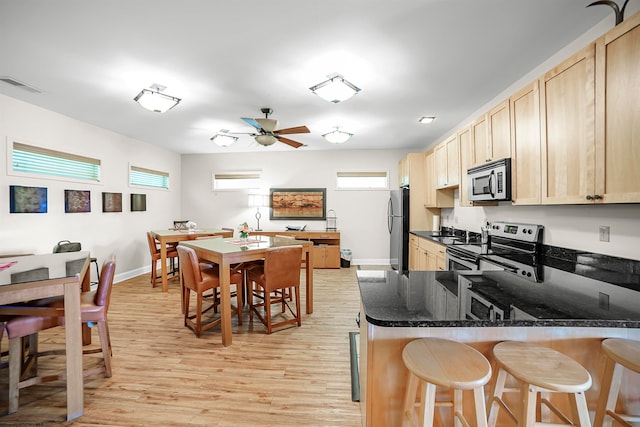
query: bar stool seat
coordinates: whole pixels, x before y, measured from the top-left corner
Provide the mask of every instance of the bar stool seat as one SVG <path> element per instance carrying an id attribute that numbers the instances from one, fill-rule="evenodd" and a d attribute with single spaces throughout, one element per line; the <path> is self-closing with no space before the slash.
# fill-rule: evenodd
<path id="1" fill-rule="evenodd" d="M 616 412 L 616 405 L 621 384 L 624 368 L 640 374 L 640 342 L 626 339 L 612 338 L 604 340 L 601 345 L 604 352 L 607 357 L 601 384 L 601 389 L 594 421 L 594 427 L 599 427 L 603 426 L 606 416 L 611 417 L 623 425 L 631 426 L 630 422 L 640 422 L 640 416 L 631 415 L 620 412 Z"/>
<path id="2" fill-rule="evenodd" d="M 437 338 L 423 338 L 412 341 L 404 347 L 402 355 L 405 366 L 410 372 L 409 381 L 405 397 L 403 419 L 409 422 L 411 426 L 433 426 L 436 406 L 453 406 L 453 417 L 461 421 L 463 425 L 469 425 L 463 416 L 462 403 L 462 390 L 473 390 L 476 416 L 475 424 L 479 427 L 486 427 L 486 413 L 483 386 L 491 379 L 491 366 L 488 360 L 477 350 L 463 343 Z M 444 402 L 436 400 L 436 386 L 444 387 L 453 390 L 453 401 Z M 416 403 L 416 395 L 420 385 L 420 399 Z"/>
<path id="3" fill-rule="evenodd" d="M 536 413 L 540 404 L 544 404 L 566 424 L 571 424 L 583 427 L 590 427 L 590 423 L 587 405 L 584 392 L 591 387 L 592 380 L 588 371 L 575 360 L 553 349 L 523 342 L 503 342 L 496 345 L 493 350 L 494 358 L 498 369 L 489 406 L 488 427 L 496 426 L 498 412 L 501 407 L 505 409 L 509 416 L 521 426 L 545 425 L 550 423 L 536 421 Z M 538 402 L 538 393 L 553 393 L 568 393 L 572 409 L 573 421 L 568 418 L 545 397 Z M 519 420 L 503 399 L 504 392 L 519 392 L 522 407 L 515 413 L 520 415 L 525 419 Z M 520 382 L 520 387 L 516 389 L 504 387 L 508 374 Z"/>

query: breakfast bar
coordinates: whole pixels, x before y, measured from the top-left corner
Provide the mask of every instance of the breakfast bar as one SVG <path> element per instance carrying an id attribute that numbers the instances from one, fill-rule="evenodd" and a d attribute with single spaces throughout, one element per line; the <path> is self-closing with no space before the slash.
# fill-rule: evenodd
<path id="1" fill-rule="evenodd" d="M 585 393 L 592 420 L 596 408 L 605 358 L 600 347 L 602 339 L 612 337 L 640 340 L 640 276 L 637 262 L 589 254 L 570 254 L 560 251 L 566 258 L 543 257 L 540 282 L 527 281 L 507 271 L 411 271 L 404 275 L 394 271 L 357 271 L 361 299 L 359 361 L 361 410 L 364 426 L 401 425 L 402 406 L 408 373 L 402 361 L 402 351 L 405 345 L 416 338 L 437 337 L 463 342 L 475 347 L 491 361 L 493 346 L 502 341 L 509 340 L 533 342 L 559 350 L 582 364 L 591 374 L 594 385 Z M 624 381 L 621 396 L 627 408 L 636 409 L 640 388 L 638 381 Z M 501 315 L 487 319 L 472 313 L 483 308 L 501 311 Z M 489 305 L 478 304 L 476 297 Z"/>

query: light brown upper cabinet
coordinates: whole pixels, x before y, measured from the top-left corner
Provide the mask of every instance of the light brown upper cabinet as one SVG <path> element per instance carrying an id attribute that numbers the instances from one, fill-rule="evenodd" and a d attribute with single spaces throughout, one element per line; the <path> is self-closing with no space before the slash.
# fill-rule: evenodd
<path id="1" fill-rule="evenodd" d="M 523 205 L 541 204 L 541 184 L 540 175 L 541 171 L 540 112 L 539 82 L 536 81 L 510 97 L 512 161 L 512 196 L 513 204 Z"/>
<path id="2" fill-rule="evenodd" d="M 424 158 L 425 166 L 424 165 L 425 175 L 425 208 L 445 208 L 454 207 L 454 199 L 453 190 L 436 190 L 436 183 L 437 178 L 436 173 L 436 155 L 435 151 L 427 152 Z"/>
<path id="3" fill-rule="evenodd" d="M 468 200 L 468 193 L 467 170 L 473 166 L 473 157 L 472 132 L 471 126 L 468 126 L 459 131 L 457 135 L 460 153 L 460 172 L 459 195 L 459 206 L 473 206 L 473 203 Z"/>
<path id="4" fill-rule="evenodd" d="M 594 123 L 595 117 L 595 46 L 593 43 L 545 74 L 540 83 L 542 112 L 542 143 L 541 147 L 542 163 L 542 189 L 541 200 L 543 204 L 571 204 L 592 203 L 595 193 L 594 169 L 595 129 Z"/>
<path id="5" fill-rule="evenodd" d="M 455 134 L 434 148 L 435 157 L 436 179 L 437 188 L 446 188 L 457 187 L 459 183 L 459 152 L 457 136 Z"/>
<path id="6" fill-rule="evenodd" d="M 596 107 L 595 118 L 596 127 L 595 140 L 595 190 L 587 195 L 592 195 L 596 203 L 640 203 L 640 14 L 636 14 L 614 28 L 596 42 L 595 103 Z"/>
<path id="7" fill-rule="evenodd" d="M 476 120 L 471 125 L 471 131 L 473 151 L 473 166 L 477 166 L 489 162 L 511 156 L 511 140 L 509 104 L 509 100 L 505 100 L 485 114 Z"/>
<path id="8" fill-rule="evenodd" d="M 425 169 L 425 153 L 409 153 L 406 157 L 401 160 L 398 165 L 399 170 L 404 167 L 407 178 L 405 185 L 408 185 L 410 194 L 409 202 L 410 206 L 409 219 L 410 222 L 409 227 L 409 231 L 420 230 L 431 230 L 432 224 L 433 213 L 426 210 L 425 207 L 426 202 L 425 198 L 427 193 L 427 175 L 429 171 Z"/>
<path id="9" fill-rule="evenodd" d="M 510 107 L 509 100 L 506 100 L 488 112 L 488 134 L 489 132 L 488 150 L 489 156 L 487 161 L 493 161 L 510 157 L 511 155 L 511 142 L 510 119 Z"/>

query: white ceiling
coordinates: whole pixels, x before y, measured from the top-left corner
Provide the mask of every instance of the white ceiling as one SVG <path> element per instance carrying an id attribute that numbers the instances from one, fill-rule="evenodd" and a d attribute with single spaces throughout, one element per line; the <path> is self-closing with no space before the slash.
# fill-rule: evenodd
<path id="1" fill-rule="evenodd" d="M 0 76 L 9 76 L 43 91 L 35 94 L 0 81 L 1 93 L 179 153 L 211 153 L 264 150 L 294 150 L 280 142 L 270 147 L 257 146 L 250 136 L 243 136 L 232 147 L 220 148 L 208 139 L 221 128 L 240 132 L 252 130 L 239 117 L 261 118 L 260 107 L 271 107 L 282 128 L 306 124 L 312 133 L 291 138 L 308 145 L 297 150 L 354 149 L 385 149 L 422 150 L 554 53 L 612 13 L 604 6 L 585 8 L 590 0 L 268 0 L 56 0 L 0 0 Z M 327 103 L 308 89 L 336 71 L 363 90 L 358 95 L 340 104 Z M 167 87 L 166 93 L 183 99 L 177 107 L 163 114 L 149 112 L 132 101 L 135 95 L 155 82 Z M 337 126 L 356 135 L 345 144 L 331 145 L 320 136 Z M 438 116 L 431 125 L 421 125 L 416 121 L 425 114 Z"/>

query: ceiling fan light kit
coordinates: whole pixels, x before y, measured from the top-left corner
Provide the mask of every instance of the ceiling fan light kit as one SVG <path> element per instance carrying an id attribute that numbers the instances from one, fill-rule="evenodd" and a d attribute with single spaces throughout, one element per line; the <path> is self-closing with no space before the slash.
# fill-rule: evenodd
<path id="1" fill-rule="evenodd" d="M 231 145 L 237 141 L 238 137 L 222 133 L 219 133 L 215 135 L 209 139 L 214 142 L 218 145 L 222 147 L 226 147 Z"/>
<path id="2" fill-rule="evenodd" d="M 257 135 L 256 137 L 255 135 L 255 140 L 260 144 L 264 146 L 268 146 L 273 144 L 277 141 L 276 137 L 275 137 L 271 135 Z"/>
<path id="3" fill-rule="evenodd" d="M 342 131 L 337 128 L 335 130 L 328 133 L 322 135 L 323 138 L 329 142 L 335 144 L 340 144 L 345 142 L 351 138 L 354 134 Z"/>
<path id="4" fill-rule="evenodd" d="M 350 82 L 344 79 L 344 77 L 338 74 L 333 74 L 328 76 L 329 79 L 313 86 L 309 89 L 315 94 L 328 101 L 336 104 L 344 101 L 350 98 L 362 90 Z"/>
<path id="5" fill-rule="evenodd" d="M 150 111 L 161 113 L 165 112 L 177 105 L 182 99 L 175 97 L 160 92 L 167 88 L 158 84 L 154 84 L 148 89 L 144 89 L 133 99 L 144 108 Z"/>
<path id="6" fill-rule="evenodd" d="M 419 123 L 426 124 L 428 124 L 434 121 L 435 120 L 435 116 L 424 116 L 419 119 Z"/>

